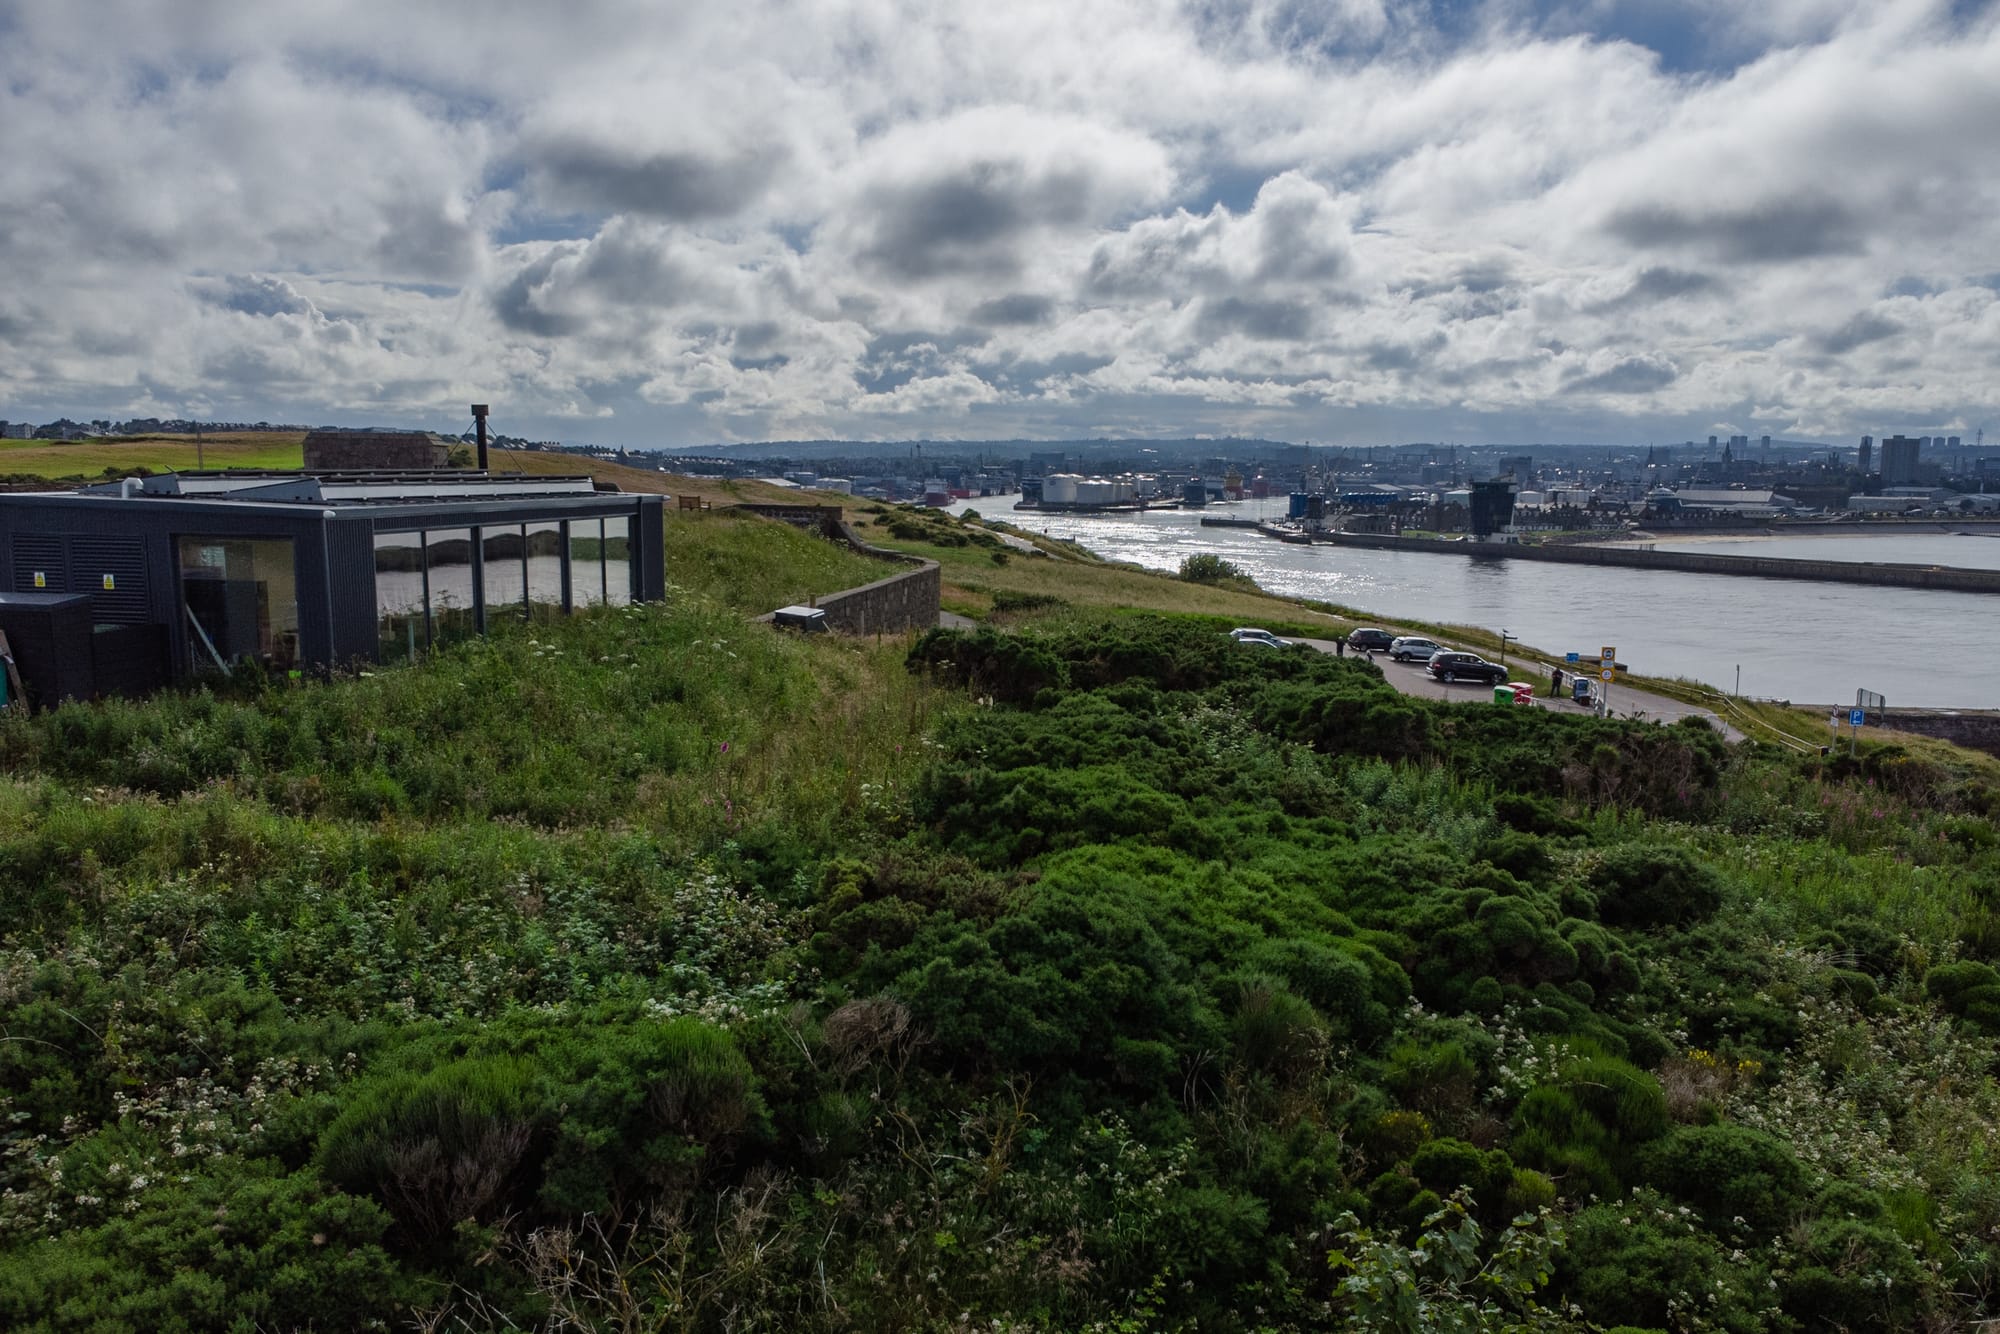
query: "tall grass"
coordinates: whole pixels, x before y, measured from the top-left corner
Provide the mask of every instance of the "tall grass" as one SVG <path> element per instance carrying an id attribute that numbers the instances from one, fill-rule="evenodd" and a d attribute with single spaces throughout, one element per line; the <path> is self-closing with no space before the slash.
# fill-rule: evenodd
<path id="1" fill-rule="evenodd" d="M 666 581 L 676 588 L 710 597 L 745 611 L 760 613 L 894 575 L 902 567 L 862 555 L 842 545 L 770 520 L 726 509 L 669 514 L 664 531 Z"/>
<path id="2" fill-rule="evenodd" d="M 312 818 L 432 823 L 502 819 L 555 830 L 596 826 L 645 828 L 689 848 L 712 846 L 753 822 L 771 820 L 822 833 L 863 817 L 867 792 L 890 783 L 933 719 L 939 697 L 902 670 L 898 643 L 788 637 L 703 597 L 667 606 L 608 610 L 464 643 L 414 667 L 384 669 L 328 684 L 274 685 L 238 696 L 197 688 L 145 701 L 66 706 L 45 715 L 0 717 L 0 769 L 76 792 L 98 786 L 171 798 L 217 788 L 278 811 Z"/>

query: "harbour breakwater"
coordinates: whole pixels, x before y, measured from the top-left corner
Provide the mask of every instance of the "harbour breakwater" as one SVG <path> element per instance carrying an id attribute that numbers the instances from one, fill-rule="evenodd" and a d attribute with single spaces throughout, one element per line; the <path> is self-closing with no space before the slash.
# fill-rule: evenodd
<path id="1" fill-rule="evenodd" d="M 1477 560 L 1505 559 L 1827 582 L 1839 582 L 2000 595 L 2000 570 L 1902 564 L 1791 559 L 1651 550 L 1629 546 L 1535 545 L 1460 541 L 1367 534 L 1321 532 L 1312 535 L 1312 542 L 1367 549 L 1455 555 Z M 1298 540 L 1295 532 L 1264 524 L 1259 531 L 1279 540 Z"/>

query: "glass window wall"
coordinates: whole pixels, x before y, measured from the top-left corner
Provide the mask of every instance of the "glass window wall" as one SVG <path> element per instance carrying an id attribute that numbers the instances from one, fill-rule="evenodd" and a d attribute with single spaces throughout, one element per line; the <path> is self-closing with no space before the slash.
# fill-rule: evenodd
<path id="1" fill-rule="evenodd" d="M 605 586 L 606 600 L 610 605 L 625 605 L 632 601 L 632 573 L 629 532 L 629 520 L 621 517 L 604 519 Z"/>
<path id="2" fill-rule="evenodd" d="M 382 662 L 389 663 L 412 660 L 430 643 L 430 633 L 425 612 L 428 604 L 423 533 L 377 533 L 374 539 L 379 651 Z"/>
<path id="3" fill-rule="evenodd" d="M 621 517 L 375 534 L 375 574 L 380 657 L 385 663 L 409 660 L 431 645 L 447 643 L 477 633 L 482 600 L 486 628 L 521 619 L 547 620 L 565 612 L 564 578 L 568 579 L 567 610 L 632 601 L 631 521 Z M 226 542 L 191 538 L 210 554 L 183 556 L 189 579 L 200 579 L 203 558 L 227 563 Z M 287 611 L 295 652 L 296 608 Z M 287 563 L 284 597 L 293 600 Z M 197 649 L 198 659 L 212 656 Z"/>
<path id="4" fill-rule="evenodd" d="M 191 661 L 198 667 L 227 671 L 243 661 L 254 661 L 271 670 L 287 671 L 297 663 L 299 626 L 294 548 L 292 540 L 182 536 L 178 543 L 183 628 Z"/>
<path id="5" fill-rule="evenodd" d="M 426 562 L 429 615 L 433 642 L 443 644 L 468 637 L 476 632 L 472 534 L 470 528 L 427 530 L 423 536 Z"/>
<path id="6" fill-rule="evenodd" d="M 524 616 L 526 586 L 523 529 L 521 525 L 487 525 L 480 528 L 483 557 L 483 595 L 486 626 L 490 629 L 510 618 L 517 620 Z"/>
<path id="7" fill-rule="evenodd" d="M 605 601 L 604 545 L 602 520 L 572 520 L 569 524 L 569 554 L 572 607 L 578 609 L 603 605 Z"/>
<path id="8" fill-rule="evenodd" d="M 528 523 L 525 528 L 525 575 L 530 621 L 542 621 L 558 618 L 564 614 L 563 590 L 564 554 L 562 525 L 558 522 Z"/>

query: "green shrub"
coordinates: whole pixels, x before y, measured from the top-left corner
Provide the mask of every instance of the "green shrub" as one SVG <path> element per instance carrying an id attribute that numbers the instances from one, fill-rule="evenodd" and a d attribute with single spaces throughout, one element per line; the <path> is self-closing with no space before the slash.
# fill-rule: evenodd
<path id="1" fill-rule="evenodd" d="M 1186 582 L 1212 584 L 1248 582 L 1248 576 L 1243 570 L 1219 555 L 1212 553 L 1198 553 L 1184 558 L 1179 567 L 1176 577 Z"/>
<path id="2" fill-rule="evenodd" d="M 1724 1245 L 1698 1228 L 1653 1192 L 1641 1191 L 1622 1199 L 1592 1205 L 1579 1212 L 1570 1225 L 1567 1247 L 1559 1258 L 1559 1290 L 1582 1305 L 1593 1321 L 1655 1329 L 1711 1328 L 1746 1334 L 1765 1330 L 1775 1301 L 1765 1269 L 1753 1262 L 1732 1257 Z"/>
<path id="3" fill-rule="evenodd" d="M 1286 1083 L 1299 1083 L 1319 1072 L 1328 1054 L 1326 1023 L 1307 1002 L 1285 989 L 1282 983 L 1267 977 L 1252 976 L 1239 981 L 1231 1028 L 1235 1057 L 1246 1067 L 1269 1074 Z"/>
<path id="4" fill-rule="evenodd" d="M 1419 1112 L 1397 1109 L 1385 1113 L 1366 1124 L 1362 1134 L 1363 1142 L 1377 1162 L 1395 1162 L 1408 1158 L 1432 1138 L 1432 1128 L 1428 1119 Z"/>
<path id="5" fill-rule="evenodd" d="M 1664 1090 L 1656 1079 L 1624 1061 L 1609 1057 L 1590 1057 L 1565 1065 L 1556 1082 L 1531 1089 L 1514 1111 L 1509 1149 L 1516 1161 L 1548 1173 L 1557 1181 L 1566 1199 L 1615 1194 L 1633 1176 L 1635 1155 L 1646 1145 L 1667 1132 L 1669 1123 Z"/>
<path id="6" fill-rule="evenodd" d="M 1478 1083 L 1479 1065 L 1461 1041 L 1447 1040 L 1424 1043 L 1405 1041 L 1390 1050 L 1384 1083 L 1404 1105 L 1422 1112 L 1434 1121 L 1454 1117 L 1469 1105 Z"/>
<path id="7" fill-rule="evenodd" d="M 134 1207 L 97 1226 L 0 1252 L 0 1325 L 23 1334 L 63 1330 L 152 1330 L 359 1329 L 398 1321 L 420 1294 L 383 1247 L 391 1219 L 371 1201 L 334 1191 L 310 1170 L 290 1173 L 266 1161 L 224 1160 L 205 1163 L 184 1182 L 166 1178 L 133 1195 Z"/>
<path id="8" fill-rule="evenodd" d="M 1062 598 L 1051 594 L 999 589 L 992 593 L 993 610 L 999 613 L 1029 612 L 1064 607 L 1070 605 Z M 1002 550 L 993 553 L 997 563 L 1003 563 L 1007 553 Z"/>
<path id="9" fill-rule="evenodd" d="M 911 671 L 926 670 L 938 679 L 980 695 L 1008 703 L 1024 703 L 1035 698 L 1040 691 L 1063 684 L 1062 664 L 1046 646 L 1031 637 L 1006 635 L 986 628 L 970 633 L 952 630 L 928 630 L 911 649 L 908 660 Z"/>
<path id="10" fill-rule="evenodd" d="M 1377 977 L 1359 955 L 1375 953 L 1359 942 L 1288 935 L 1255 943 L 1243 957 L 1247 967 L 1282 979 L 1287 988 L 1307 1000 L 1326 1022 L 1334 1036 L 1371 1040 L 1387 1032 L 1392 1022 L 1388 1008 L 1378 996 Z"/>
<path id="11" fill-rule="evenodd" d="M 1408 1172 L 1428 1190 L 1447 1197 L 1462 1189 L 1477 1200 L 1481 1216 L 1503 1222 L 1554 1203 L 1554 1188 L 1540 1174 L 1517 1170 L 1508 1154 L 1500 1150 L 1483 1150 L 1458 1139 L 1435 1139 L 1421 1146 L 1410 1158 Z"/>
<path id="12" fill-rule="evenodd" d="M 1597 895 L 1601 919 L 1610 925 L 1649 928 L 1689 925 L 1710 918 L 1722 904 L 1723 887 L 1719 876 L 1682 849 L 1664 845 L 1626 844 L 1603 850 L 1589 876 L 1590 887 Z"/>
<path id="13" fill-rule="evenodd" d="M 560 1103 L 541 1193 L 544 1204 L 570 1213 L 619 1213 L 636 1200 L 691 1188 L 716 1157 L 726 1153 L 739 1139 L 764 1127 L 765 1109 L 752 1068 L 728 1031 L 692 1017 L 612 1023 L 608 1018 L 576 1041 L 557 1048 L 561 1055 L 552 1061 L 550 1102 Z"/>
<path id="14" fill-rule="evenodd" d="M 1804 1204 L 1806 1177 L 1788 1145 L 1765 1132 L 1745 1127 L 1714 1125 L 1682 1127 L 1651 1146 L 1643 1153 L 1639 1167 L 1650 1181 L 1671 1195 L 1699 1208 L 1712 1227 L 1724 1228 L 1736 1217 L 1766 1235 L 1779 1230 Z"/>
<path id="15" fill-rule="evenodd" d="M 399 1071 L 369 1080 L 354 1090 L 320 1140 L 318 1162 L 328 1178 L 352 1190 L 375 1194 L 418 1240 L 436 1242 L 465 1220 L 488 1221 L 519 1200 L 522 1172 L 548 1120 L 538 1069 L 524 1060 L 510 1057 L 465 1058 L 422 1071 Z"/>
<path id="16" fill-rule="evenodd" d="M 1784 1312 L 1807 1329 L 1844 1329 L 1858 1334 L 1913 1329 L 1924 1297 L 1925 1275 L 1915 1255 L 1893 1231 L 1878 1225 L 1849 1218 L 1823 1217 L 1808 1221 L 1800 1238 L 1800 1262 L 1780 1282 Z"/>
<path id="17" fill-rule="evenodd" d="M 1948 1011 L 1968 1020 L 1987 1032 L 2000 1033 L 2000 972 L 1989 965 L 1973 960 L 1935 966 L 1925 972 L 1923 980 L 1925 993 L 1935 999 Z"/>

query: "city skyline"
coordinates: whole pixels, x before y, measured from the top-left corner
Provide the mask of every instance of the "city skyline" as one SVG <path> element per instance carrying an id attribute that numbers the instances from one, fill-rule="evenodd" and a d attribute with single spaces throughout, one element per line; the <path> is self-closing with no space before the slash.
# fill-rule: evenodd
<path id="1" fill-rule="evenodd" d="M 0 274 L 0 415 L 439 422 L 482 400 L 511 434 L 662 448 L 737 440 L 1236 435 L 1315 440 L 1660 443 L 1736 434 L 1852 441 L 1893 434 L 1974 436 L 2000 403 L 1990 370 L 2000 349 L 2000 182 L 1974 168 L 2000 115 L 2000 18 L 1991 2 L 1786 0 L 1743 13 L 1721 0 L 1586 0 L 1582 3 L 1053 5 L 939 11 L 884 2 L 691 10 L 605 2 L 566 9 L 330 4 L 296 14 L 218 3 L 73 6 L 33 0 L 0 9 Z"/>

